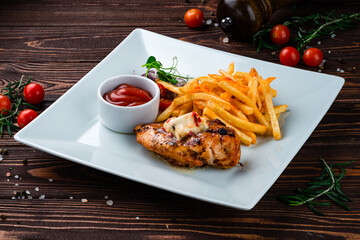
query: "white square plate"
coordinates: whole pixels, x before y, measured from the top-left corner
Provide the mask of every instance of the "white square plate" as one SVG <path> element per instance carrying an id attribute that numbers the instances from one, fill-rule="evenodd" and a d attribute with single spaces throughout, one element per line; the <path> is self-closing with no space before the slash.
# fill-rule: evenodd
<path id="1" fill-rule="evenodd" d="M 262 61 L 203 47 L 140 29 L 136 29 L 104 59 L 67 92 L 26 127 L 15 135 L 15 140 L 38 149 L 63 158 L 119 176 L 190 197 L 239 209 L 248 210 L 254 207 L 281 174 L 310 135 L 330 107 L 345 82 L 343 78 L 307 71 Z M 248 71 L 254 66 L 264 78 L 272 76 L 278 77 L 271 85 L 278 91 L 278 95 L 274 100 L 274 104 L 288 104 L 289 111 L 280 118 L 283 139 L 276 141 L 271 137 L 260 138 L 255 146 L 242 147 L 241 162 L 250 161 L 243 170 L 237 167 L 227 170 L 208 168 L 185 171 L 180 171 L 155 158 L 150 152 L 136 142 L 135 135 L 117 134 L 105 128 L 98 121 L 96 94 L 98 86 L 106 79 L 115 75 L 136 73 L 141 74 L 146 70 L 141 68 L 151 54 L 167 66 L 171 65 L 173 56 L 178 56 L 179 63 L 178 68 L 181 74 L 188 74 L 194 77 L 215 73 L 220 69 L 226 69 L 231 62 L 235 62 L 235 70 Z"/>

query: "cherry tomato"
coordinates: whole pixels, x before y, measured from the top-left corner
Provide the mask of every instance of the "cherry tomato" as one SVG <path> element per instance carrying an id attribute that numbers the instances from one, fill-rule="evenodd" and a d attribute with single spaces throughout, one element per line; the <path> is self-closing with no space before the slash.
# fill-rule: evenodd
<path id="1" fill-rule="evenodd" d="M 3 111 L 2 115 L 5 116 L 8 114 L 11 109 L 11 103 L 8 97 L 3 95 L 0 95 L 0 115 L 2 111 Z"/>
<path id="2" fill-rule="evenodd" d="M 201 26 L 203 22 L 204 18 L 203 12 L 201 10 L 197 9 L 190 9 L 185 13 L 184 20 L 188 27 L 189 26 L 191 28 L 196 28 Z"/>
<path id="3" fill-rule="evenodd" d="M 323 55 L 321 51 L 322 50 L 320 50 L 316 48 L 310 48 L 306 50 L 303 56 L 303 60 L 306 65 L 312 67 L 316 67 L 320 65 L 323 59 Z"/>
<path id="4" fill-rule="evenodd" d="M 279 55 L 279 57 L 281 64 L 288 66 L 294 66 L 299 62 L 300 56 L 299 52 L 293 47 L 286 47 L 282 49 Z"/>
<path id="5" fill-rule="evenodd" d="M 160 111 L 164 111 L 172 102 L 172 101 L 168 99 L 160 98 L 159 109 Z"/>
<path id="6" fill-rule="evenodd" d="M 166 89 L 162 84 L 158 83 L 157 84 L 160 90 L 160 97 L 163 98 L 166 96 Z"/>
<path id="7" fill-rule="evenodd" d="M 271 31 L 270 34 L 271 40 L 274 44 L 281 45 L 287 43 L 290 38 L 290 31 L 288 27 L 284 25 L 281 24 L 277 24 L 279 25 L 274 26 Z"/>
<path id="8" fill-rule="evenodd" d="M 22 111 L 19 114 L 18 119 L 17 117 L 17 122 L 20 128 L 22 128 L 26 126 L 28 124 L 39 115 L 33 110 L 31 109 L 26 109 Z"/>
<path id="9" fill-rule="evenodd" d="M 45 94 L 44 90 L 42 86 L 36 83 L 31 83 L 25 86 L 23 94 L 24 94 L 25 101 L 31 104 L 39 104 L 44 98 Z"/>

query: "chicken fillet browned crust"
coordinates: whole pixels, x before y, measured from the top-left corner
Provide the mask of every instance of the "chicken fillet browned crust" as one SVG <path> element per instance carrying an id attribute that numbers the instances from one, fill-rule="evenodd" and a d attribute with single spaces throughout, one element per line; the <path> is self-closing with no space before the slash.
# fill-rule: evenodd
<path id="1" fill-rule="evenodd" d="M 166 132 L 163 127 L 163 123 L 141 124 L 135 127 L 134 132 L 136 135 L 138 143 L 142 144 L 147 149 L 156 153 L 166 160 L 169 163 L 173 165 L 185 167 L 193 167 L 212 166 L 220 168 L 230 168 L 236 166 L 240 159 L 241 152 L 240 149 L 240 141 L 235 133 L 232 129 L 225 126 L 220 121 L 216 120 L 209 123 L 209 128 L 205 131 L 187 136 L 179 140 L 170 133 Z"/>

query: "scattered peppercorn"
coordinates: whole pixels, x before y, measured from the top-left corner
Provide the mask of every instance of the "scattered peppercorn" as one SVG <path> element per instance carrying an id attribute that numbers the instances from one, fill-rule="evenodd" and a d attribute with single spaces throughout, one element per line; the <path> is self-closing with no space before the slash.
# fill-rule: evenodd
<path id="1" fill-rule="evenodd" d="M 2 152 L 2 154 L 7 155 L 8 154 L 8 150 L 7 149 L 3 149 Z"/>
<path id="2" fill-rule="evenodd" d="M 337 60 L 339 63 L 343 63 L 343 62 L 342 58 L 337 58 Z"/>
<path id="3" fill-rule="evenodd" d="M 190 0 L 185 0 L 185 3 L 190 3 Z"/>
<path id="4" fill-rule="evenodd" d="M 2 220 L 6 220 L 7 216 L 5 214 L 1 214 L 0 216 Z"/>
<path id="5" fill-rule="evenodd" d="M 202 3 L 206 3 L 206 0 L 201 0 Z"/>
<path id="6" fill-rule="evenodd" d="M 24 165 L 27 165 L 28 164 L 28 160 L 26 159 L 24 159 L 23 162 Z"/>
<path id="7" fill-rule="evenodd" d="M 214 11 L 211 11 L 210 14 L 210 16 L 215 16 L 215 15 Z"/>

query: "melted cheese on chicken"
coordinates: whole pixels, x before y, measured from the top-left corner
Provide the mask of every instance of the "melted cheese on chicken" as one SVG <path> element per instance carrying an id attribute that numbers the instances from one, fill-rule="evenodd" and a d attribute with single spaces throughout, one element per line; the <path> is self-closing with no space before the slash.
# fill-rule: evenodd
<path id="1" fill-rule="evenodd" d="M 185 136 L 193 134 L 204 131 L 208 129 L 208 125 L 207 121 L 203 118 L 202 118 L 195 112 L 190 112 L 190 113 L 182 115 L 182 116 L 175 118 L 177 117 L 170 118 L 165 122 L 163 128 L 164 126 L 165 131 L 173 134 L 179 140 Z"/>

